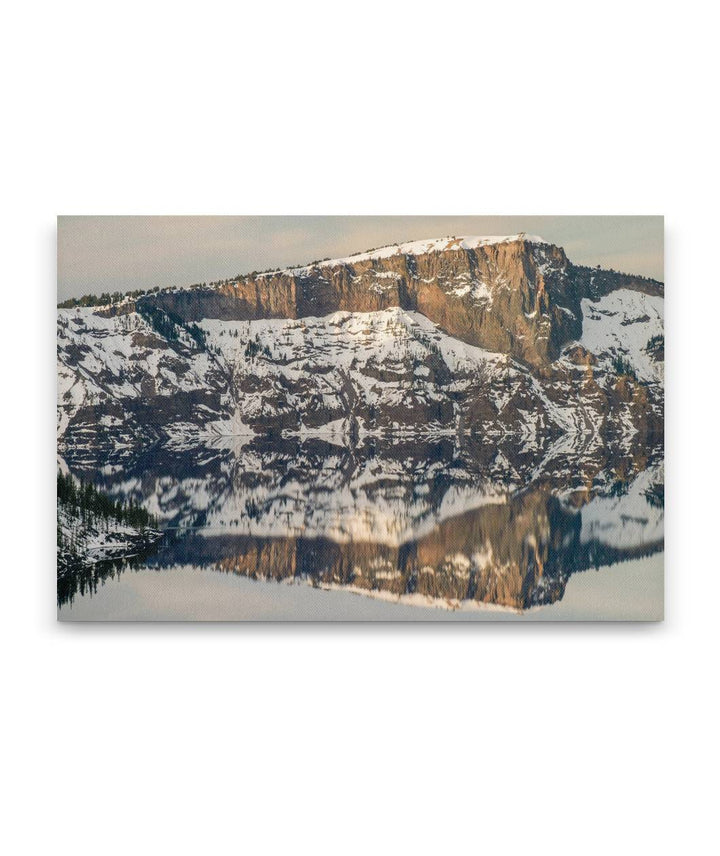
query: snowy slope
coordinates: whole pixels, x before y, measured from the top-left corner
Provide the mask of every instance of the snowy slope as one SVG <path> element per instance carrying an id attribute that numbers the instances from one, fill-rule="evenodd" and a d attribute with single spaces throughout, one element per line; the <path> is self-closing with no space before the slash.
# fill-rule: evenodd
<path id="1" fill-rule="evenodd" d="M 100 438 L 113 438 L 119 443 L 129 444 L 156 438 L 163 427 L 185 419 L 199 425 L 229 414 L 233 409 L 224 407 L 223 394 L 227 395 L 227 381 L 215 356 L 202 348 L 180 327 L 176 341 L 170 343 L 160 335 L 136 311 L 104 318 L 95 308 L 58 309 L 57 326 L 57 430 L 59 439 L 72 433 L 82 442 L 94 443 Z M 155 407 L 158 416 L 146 426 L 133 425 L 133 414 L 137 409 Z"/>
<path id="2" fill-rule="evenodd" d="M 239 421 L 252 419 L 270 411 L 273 394 L 277 394 L 286 409 L 302 413 L 311 397 L 331 418 L 320 422 L 328 433 L 333 433 L 332 425 L 365 408 L 415 408 L 435 402 L 447 402 L 451 395 L 462 392 L 467 385 L 509 365 L 507 357 L 466 344 L 443 333 L 424 316 L 394 307 L 380 312 L 360 313 L 339 312 L 322 318 L 273 319 L 245 322 L 206 320 L 200 323 L 209 344 L 220 353 L 232 376 Z M 301 431 L 319 425 L 313 418 L 309 424 L 301 420 L 297 427 Z M 419 410 L 419 430 L 427 422 Z M 248 358 L 249 345 L 257 352 Z M 437 373 L 443 373 L 442 384 L 438 380 Z"/>
<path id="3" fill-rule="evenodd" d="M 133 556 L 146 549 L 161 538 L 161 532 L 147 528 L 143 531 L 115 520 L 103 520 L 83 521 L 77 512 L 68 507 L 59 505 L 57 515 L 58 540 L 62 542 L 62 547 L 58 547 L 58 573 L 76 569 L 80 566 L 88 566 L 105 560 Z"/>
<path id="4" fill-rule="evenodd" d="M 136 312 L 104 318 L 93 308 L 58 309 L 58 404 L 97 404 L 109 395 L 118 398 L 140 397 L 148 393 L 142 385 L 152 378 L 155 394 L 167 395 L 204 388 L 214 366 L 209 355 L 199 350 L 189 336 L 180 342 L 192 356 L 192 360 L 184 360 L 181 354 L 172 351 L 164 340 Z"/>
<path id="5" fill-rule="evenodd" d="M 663 380 L 663 362 L 654 360 L 647 346 L 653 337 L 663 335 L 664 323 L 664 298 L 625 289 L 619 289 L 595 301 L 586 298 L 582 300 L 583 322 L 583 332 L 580 343 L 592 353 L 610 359 L 618 355 L 628 360 L 640 379 L 660 384 Z"/>
<path id="6" fill-rule="evenodd" d="M 60 311 L 58 321 L 58 434 L 80 444 L 153 442 L 159 439 L 192 442 L 210 434 L 240 434 L 279 430 L 285 433 L 332 435 L 342 444 L 351 429 L 359 437 L 377 432 L 451 433 L 476 430 L 488 436 L 515 435 L 536 451 L 564 432 L 570 436 L 600 433 L 609 415 L 611 388 L 616 376 L 610 357 L 619 350 L 631 360 L 641 378 L 648 375 L 653 364 L 640 345 L 659 327 L 660 299 L 634 293 L 614 295 L 585 307 L 583 343 L 596 349 L 601 361 L 589 385 L 585 364 L 576 365 L 564 357 L 555 363 L 549 376 L 540 377 L 508 356 L 471 345 L 447 334 L 424 315 L 395 307 L 374 312 L 338 312 L 319 318 L 226 321 L 206 319 L 199 324 L 207 339 L 202 348 L 186 334 L 170 345 L 136 313 L 106 318 L 89 309 Z M 615 429 L 633 436 L 643 406 L 630 400 L 612 403 Z M 643 321 L 638 312 L 654 311 L 656 322 Z"/>

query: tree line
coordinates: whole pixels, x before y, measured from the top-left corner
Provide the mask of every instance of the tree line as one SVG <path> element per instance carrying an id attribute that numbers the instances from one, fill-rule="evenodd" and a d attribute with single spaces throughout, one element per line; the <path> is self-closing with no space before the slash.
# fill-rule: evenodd
<path id="1" fill-rule="evenodd" d="M 133 502 L 131 497 L 127 502 L 115 501 L 108 495 L 97 488 L 91 482 L 77 481 L 69 474 L 65 475 L 58 470 L 57 477 L 57 504 L 68 509 L 76 516 L 81 518 L 83 522 L 90 523 L 97 519 L 101 519 L 106 522 L 112 519 L 120 523 L 140 529 L 156 525 L 155 519 L 141 506 Z"/>
<path id="2" fill-rule="evenodd" d="M 178 328 L 185 330 L 195 342 L 199 348 L 203 349 L 207 347 L 206 336 L 203 330 L 195 323 L 188 324 L 178 315 L 168 310 L 164 310 L 144 301 L 137 304 L 137 311 L 152 328 L 169 341 L 178 341 Z"/>
<path id="3" fill-rule="evenodd" d="M 138 289 L 124 293 L 119 291 L 111 292 L 104 292 L 99 295 L 85 295 L 79 298 L 71 298 L 57 304 L 57 308 L 68 308 L 102 306 L 113 305 L 121 302 L 126 298 L 137 298 L 146 294 L 155 293 L 160 291 L 159 286 L 148 290 Z"/>
<path id="4" fill-rule="evenodd" d="M 637 380 L 637 375 L 630 362 L 630 361 L 620 355 L 616 355 L 612 360 L 612 367 L 617 375 L 629 377 L 632 379 Z"/>

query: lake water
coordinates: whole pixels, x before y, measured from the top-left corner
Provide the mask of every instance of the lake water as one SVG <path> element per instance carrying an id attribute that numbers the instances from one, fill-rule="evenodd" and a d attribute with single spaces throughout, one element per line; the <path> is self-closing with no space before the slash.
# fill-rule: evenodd
<path id="1" fill-rule="evenodd" d="M 62 463 L 75 475 L 94 482 L 114 497 L 141 502 L 158 520 L 165 538 L 148 556 L 102 564 L 58 580 L 58 612 L 63 620 L 621 620 L 659 620 L 663 613 L 663 527 L 664 485 L 661 447 L 629 449 L 609 460 L 601 447 L 568 448 L 560 445 L 543 456 L 452 437 L 426 441 L 403 437 L 347 449 L 319 438 L 287 439 L 228 438 L 179 450 L 163 446 L 140 453 L 120 453 L 102 458 L 81 451 Z"/>

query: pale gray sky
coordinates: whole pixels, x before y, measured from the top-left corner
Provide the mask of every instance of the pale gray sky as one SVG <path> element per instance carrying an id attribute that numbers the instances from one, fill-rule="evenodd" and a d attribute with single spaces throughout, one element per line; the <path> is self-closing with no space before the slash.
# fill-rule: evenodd
<path id="1" fill-rule="evenodd" d="M 321 258 L 342 256 L 391 243 L 449 235 L 500 235 L 521 232 L 536 234 L 564 248 L 571 261 L 645 275 L 663 280 L 663 218 L 658 216 L 366 216 L 261 216 L 62 216 L 58 218 L 58 301 L 93 293 L 182 285 L 225 278 L 271 267 L 303 264 Z"/>

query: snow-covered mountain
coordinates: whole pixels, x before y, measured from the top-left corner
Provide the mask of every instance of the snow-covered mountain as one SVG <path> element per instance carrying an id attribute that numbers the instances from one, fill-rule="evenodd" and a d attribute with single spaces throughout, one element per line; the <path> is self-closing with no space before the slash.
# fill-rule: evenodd
<path id="1" fill-rule="evenodd" d="M 388 435 L 437 436 L 470 434 L 493 443 L 503 437 L 521 438 L 525 452 L 540 452 L 559 442 L 592 442 L 592 437 L 625 445 L 663 433 L 663 286 L 655 281 L 571 265 L 563 250 L 532 236 L 443 238 L 387 247 L 340 259 L 248 276 L 206 286 L 165 290 L 107 307 L 78 307 L 58 310 L 58 434 L 61 453 L 101 455 L 160 442 L 184 445 L 218 435 L 321 436 L 340 445 Z"/>
<path id="2" fill-rule="evenodd" d="M 533 236 L 438 238 L 385 247 L 349 256 L 182 289 L 160 290 L 104 306 L 76 306 L 58 309 L 58 448 L 61 468 L 100 487 L 110 498 L 145 508 L 167 532 L 167 543 L 150 562 L 169 567 L 185 563 L 238 574 L 348 589 L 372 596 L 450 607 L 471 605 L 523 609 L 560 599 L 571 573 L 661 550 L 663 518 L 663 284 L 648 279 L 573 265 L 561 249 Z M 92 565 L 93 584 L 115 570 Z M 64 597 L 72 597 L 76 583 L 68 578 Z"/>

